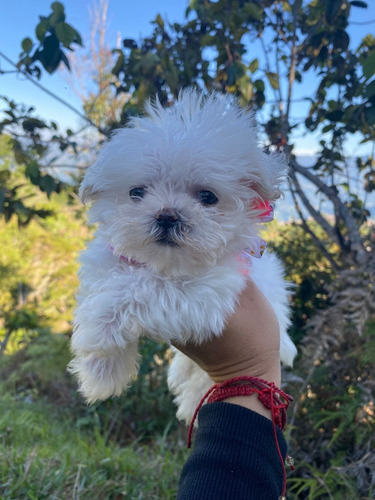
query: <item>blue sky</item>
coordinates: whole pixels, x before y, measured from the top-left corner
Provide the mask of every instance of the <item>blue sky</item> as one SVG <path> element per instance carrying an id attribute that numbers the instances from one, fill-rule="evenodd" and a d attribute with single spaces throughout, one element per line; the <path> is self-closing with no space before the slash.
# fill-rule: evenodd
<path id="1" fill-rule="evenodd" d="M 170 21 L 183 20 L 186 2 L 169 0 L 109 0 L 108 21 L 109 21 L 108 38 L 109 46 L 114 47 L 117 34 L 120 33 L 122 38 L 139 38 L 148 34 L 152 28 L 149 22 L 156 17 L 157 13 L 166 14 Z M 35 40 L 35 27 L 39 20 L 39 15 L 48 15 L 51 11 L 50 6 L 53 0 L 15 0 L 9 1 L 1 0 L 2 29 L 0 31 L 0 51 L 4 53 L 12 60 L 17 62 L 21 49 L 21 42 L 23 38 L 29 36 Z M 77 117 L 71 112 L 22 77 L 12 74 L 0 75 L 0 95 L 7 95 L 16 101 L 34 105 L 40 116 L 58 121 L 64 127 L 74 127 L 77 123 Z M 89 9 L 92 5 L 92 0 L 63 0 L 68 22 L 74 26 L 81 34 L 84 40 L 90 33 Z M 51 76 L 44 73 L 40 82 L 46 87 L 79 109 L 81 104 L 78 98 L 63 79 L 57 73 Z M 7 70 L 12 68 L 0 57 L 0 69 Z"/>
<path id="2" fill-rule="evenodd" d="M 107 38 L 109 46 L 114 47 L 117 34 L 124 38 L 133 38 L 138 39 L 150 33 L 152 29 L 150 22 L 159 13 L 166 16 L 168 20 L 180 22 L 184 20 L 184 14 L 188 1 L 182 0 L 109 0 L 108 20 L 109 25 Z M 0 32 L 0 51 L 4 52 L 12 61 L 17 61 L 20 51 L 20 43 L 24 37 L 29 36 L 35 38 L 34 31 L 39 15 L 47 15 L 50 11 L 51 0 L 35 0 L 31 1 L 19 0 L 5 1 L 1 0 L 2 28 Z M 6 95 L 20 102 L 35 106 L 39 115 L 44 118 L 56 120 L 64 127 L 75 128 L 80 123 L 76 116 L 23 78 L 12 73 L 0 75 L 0 95 Z M 88 10 L 92 5 L 92 0 L 66 0 L 62 2 L 65 6 L 68 22 L 78 29 L 84 38 L 89 34 L 89 17 Z M 69 86 L 58 74 L 51 76 L 44 74 L 41 81 L 42 84 L 79 109 L 81 103 Z M 375 20 L 375 0 L 368 0 L 369 7 L 367 10 L 356 8 L 352 9 L 352 20 L 356 22 Z M 375 23 L 367 25 L 353 25 L 351 32 L 351 38 L 354 45 L 367 33 L 375 33 Z M 313 150 L 315 141 L 313 137 L 299 139 L 299 149 L 304 152 Z M 6 70 L 10 69 L 9 65 L 0 57 L 0 69 Z M 295 111 L 298 116 L 298 107 Z"/>

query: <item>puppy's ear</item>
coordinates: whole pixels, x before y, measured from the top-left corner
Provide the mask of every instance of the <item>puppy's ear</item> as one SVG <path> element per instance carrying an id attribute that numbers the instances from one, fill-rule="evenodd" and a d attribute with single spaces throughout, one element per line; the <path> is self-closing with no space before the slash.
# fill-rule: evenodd
<path id="1" fill-rule="evenodd" d="M 99 193 L 95 190 L 93 186 L 89 186 L 87 185 L 85 186 L 82 184 L 79 190 L 79 196 L 81 201 L 85 204 L 89 202 L 94 201 L 97 197 Z"/>
<path id="2" fill-rule="evenodd" d="M 267 200 L 271 202 L 277 200 L 283 193 L 283 184 L 286 182 L 288 173 L 288 165 L 283 155 L 276 153 L 267 154 L 262 151 L 261 157 L 257 159 L 258 167 L 256 170 L 247 181 L 247 185 L 260 199 Z"/>
<path id="3" fill-rule="evenodd" d="M 98 199 L 102 191 L 96 186 L 93 180 L 94 176 L 91 170 L 94 167 L 90 167 L 86 174 L 82 183 L 79 189 L 79 196 L 81 200 L 85 205 L 90 202 L 94 202 L 97 198 Z"/>
<path id="4" fill-rule="evenodd" d="M 255 199 L 260 200 L 276 201 L 280 197 L 282 193 L 280 186 L 271 185 L 267 183 L 263 182 L 256 182 L 252 181 L 247 183 L 247 186 L 253 191 L 255 195 Z"/>

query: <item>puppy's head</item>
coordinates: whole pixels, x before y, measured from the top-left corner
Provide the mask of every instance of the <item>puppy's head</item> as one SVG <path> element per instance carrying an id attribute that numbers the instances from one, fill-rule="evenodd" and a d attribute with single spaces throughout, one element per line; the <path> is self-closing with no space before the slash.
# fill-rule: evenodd
<path id="1" fill-rule="evenodd" d="M 90 215 L 91 222 L 99 222 L 101 230 L 117 253 L 146 264 L 158 272 L 170 275 L 194 274 L 204 267 L 215 265 L 225 253 L 235 252 L 249 246 L 256 233 L 256 224 L 259 213 L 253 207 L 258 199 L 276 200 L 282 192 L 280 187 L 287 169 L 283 160 L 276 156 L 265 154 L 257 143 L 256 129 L 253 116 L 240 109 L 230 98 L 215 94 L 205 98 L 198 92 L 190 90 L 181 93 L 173 107 L 164 109 L 158 102 L 146 106 L 147 117 L 134 119 L 128 128 L 118 130 L 102 150 L 96 163 L 88 169 L 80 190 L 82 201 L 91 202 Z"/>

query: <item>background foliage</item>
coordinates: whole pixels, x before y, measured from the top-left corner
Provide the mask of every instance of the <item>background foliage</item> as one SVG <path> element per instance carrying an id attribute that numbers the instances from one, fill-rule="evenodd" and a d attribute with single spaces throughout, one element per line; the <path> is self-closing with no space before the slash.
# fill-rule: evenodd
<path id="1" fill-rule="evenodd" d="M 168 23 L 159 14 L 153 22 L 151 35 L 140 40 L 124 39 L 121 48 L 111 49 L 105 41 L 107 3 L 98 4 L 87 58 L 94 63 L 85 74 L 76 71 L 84 66 L 82 56 L 74 50 L 84 44 L 78 31 L 68 23 L 63 4 L 53 1 L 49 15 L 41 16 L 33 37 L 26 37 L 21 43 L 22 52 L 15 68 L 37 84 L 43 72 L 54 73 L 64 65 L 76 78 L 93 80 L 93 86 L 81 96 L 83 111 L 75 110 L 96 133 L 96 146 L 117 126 L 125 124 L 130 116 L 141 112 L 144 100 L 157 94 L 165 106 L 171 104 L 181 88 L 191 85 L 236 95 L 241 104 L 257 112 L 266 149 L 284 151 L 291 165 L 289 188 L 297 215 L 295 222 L 269 224 L 265 238 L 285 262 L 287 278 L 294 283 L 292 335 L 301 351 L 294 370 L 283 376 L 295 399 L 287 435 L 297 470 L 289 478 L 289 499 L 370 499 L 375 495 L 375 413 L 374 232 L 371 200 L 375 186 L 374 151 L 355 159 L 347 157 L 348 140 L 355 134 L 365 144 L 375 142 L 375 39 L 371 34 L 364 37 L 358 47 L 352 47 L 349 33 L 351 8 L 365 9 L 367 2 L 340 0 L 285 1 L 277 0 L 193 0 L 188 4 L 185 23 Z M 60 132 L 57 124 L 38 117 L 31 103 L 23 105 L 3 95 L 5 105 L 0 123 L 0 308 L 0 438 L 2 443 L 0 496 L 9 499 L 32 498 L 87 498 L 95 493 L 95 498 L 175 498 L 179 470 L 185 460 L 184 433 L 175 420 L 173 404 L 166 388 L 165 373 L 171 354 L 167 348 L 145 341 L 142 346 L 143 361 L 137 381 L 126 396 L 86 408 L 77 394 L 74 381 L 66 374 L 77 271 L 76 257 L 94 230 L 85 226 L 84 212 L 76 194 L 77 170 L 67 169 L 70 178 L 51 168 L 57 158 L 71 166 L 72 157 L 78 165 L 87 147 L 81 130 Z M 318 135 L 321 146 L 310 168 L 303 166 L 294 152 L 294 133 Z M 292 111 L 296 103 L 303 103 L 304 117 L 296 120 Z M 309 82 L 303 99 L 300 85 Z"/>

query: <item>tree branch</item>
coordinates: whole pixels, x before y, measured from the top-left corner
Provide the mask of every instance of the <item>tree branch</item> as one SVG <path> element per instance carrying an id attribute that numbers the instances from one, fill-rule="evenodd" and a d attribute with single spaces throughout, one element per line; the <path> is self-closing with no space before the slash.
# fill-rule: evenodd
<path id="1" fill-rule="evenodd" d="M 233 55 L 232 55 L 230 47 L 228 42 L 227 41 L 224 45 L 224 47 L 226 51 L 228 59 L 228 60 L 231 66 L 233 63 Z"/>
<path id="2" fill-rule="evenodd" d="M 288 77 L 288 93 L 287 100 L 286 119 L 289 119 L 291 105 L 291 101 L 292 91 L 295 79 L 295 72 L 297 56 L 297 31 L 298 17 L 298 13 L 300 9 L 300 0 L 295 0 L 292 8 L 293 16 L 293 32 L 292 39 L 291 58 L 290 69 Z"/>
<path id="3" fill-rule="evenodd" d="M 326 233 L 334 242 L 338 244 L 340 243 L 335 232 L 332 227 L 328 222 L 321 214 L 321 213 L 312 206 L 302 189 L 296 175 L 294 171 L 290 171 L 290 178 L 298 195 L 306 208 L 311 215 L 314 219 L 322 228 Z"/>
<path id="4" fill-rule="evenodd" d="M 259 34 L 259 38 L 263 51 L 265 57 L 266 65 L 266 69 L 268 73 L 271 73 L 270 64 L 267 51 L 264 40 L 261 34 Z M 277 103 L 279 103 L 279 99 L 276 90 L 273 88 L 272 88 L 275 95 L 276 104 Z"/>
<path id="5" fill-rule="evenodd" d="M 0 344 L 0 355 L 2 355 L 4 353 L 11 335 L 12 334 L 12 330 L 8 329 L 1 343 Z"/>
<path id="6" fill-rule="evenodd" d="M 336 262 L 331 254 L 329 253 L 324 244 L 316 235 L 310 227 L 307 222 L 302 212 L 300 207 L 294 190 L 291 184 L 290 180 L 289 180 L 291 192 L 296 209 L 301 221 L 302 226 L 306 232 L 310 235 L 322 253 L 330 263 L 333 269 L 337 272 L 341 269 Z"/>
<path id="7" fill-rule="evenodd" d="M 101 133 L 106 136 L 108 136 L 108 131 L 106 131 L 97 126 L 97 125 L 86 116 L 75 108 L 70 104 L 43 86 L 38 82 L 34 80 L 31 76 L 24 71 L 18 68 L 16 64 L 11 60 L 2 52 L 0 50 L 0 56 L 4 58 L 7 62 L 17 69 L 18 73 L 22 74 L 24 76 L 32 83 L 43 91 L 62 104 L 73 112 L 81 118 L 88 122 L 94 127 Z"/>
<path id="8" fill-rule="evenodd" d="M 290 158 L 289 163 L 293 170 L 299 173 L 319 188 L 322 193 L 324 193 L 333 204 L 345 225 L 348 231 L 351 252 L 354 252 L 355 259 L 358 263 L 363 264 L 368 260 L 368 254 L 363 245 L 363 241 L 356 223 L 348 208 L 339 198 L 336 192 L 308 169 L 306 167 L 302 167 L 294 158 Z"/>

